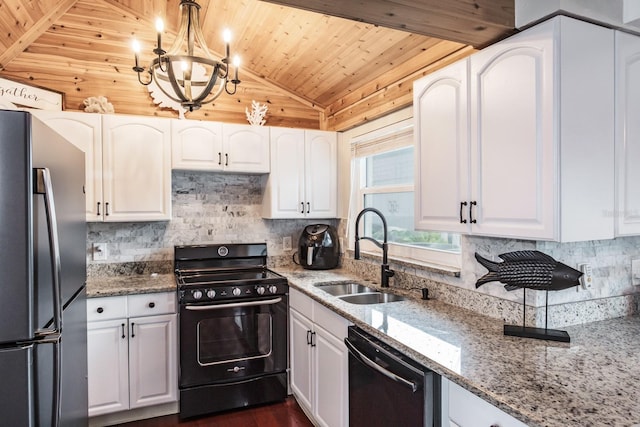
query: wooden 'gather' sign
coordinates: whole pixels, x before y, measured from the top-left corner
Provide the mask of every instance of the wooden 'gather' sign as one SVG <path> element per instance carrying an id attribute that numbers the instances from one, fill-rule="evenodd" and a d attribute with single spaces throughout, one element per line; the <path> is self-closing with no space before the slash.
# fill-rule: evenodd
<path id="1" fill-rule="evenodd" d="M 63 94 L 55 91 L 27 85 L 13 81 L 4 78 L 0 78 L 0 99 L 5 100 L 17 105 L 28 107 L 37 108 L 45 110 L 61 111 L 63 104 Z"/>

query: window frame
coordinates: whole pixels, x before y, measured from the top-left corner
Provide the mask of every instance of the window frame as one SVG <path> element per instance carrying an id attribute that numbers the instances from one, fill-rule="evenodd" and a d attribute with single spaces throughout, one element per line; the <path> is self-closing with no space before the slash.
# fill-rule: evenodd
<path id="1" fill-rule="evenodd" d="M 365 194 L 382 194 L 396 192 L 415 192 L 415 183 L 403 185 L 392 185 L 381 187 L 366 187 L 366 157 L 411 146 L 415 147 L 415 136 L 412 135 L 410 143 L 402 143 L 397 145 L 384 143 L 380 144 L 380 151 L 375 148 L 375 140 L 383 140 L 388 135 L 406 133 L 407 126 L 411 126 L 413 135 L 413 120 L 411 118 L 386 123 L 351 138 L 351 197 L 349 221 L 349 248 L 354 249 L 355 217 L 364 207 Z M 437 264 L 449 267 L 461 268 L 462 248 L 460 252 L 454 252 L 429 248 L 424 248 L 405 244 L 388 242 L 389 249 L 388 254 L 389 258 L 416 263 Z M 361 240 L 360 245 L 361 252 L 373 255 L 381 256 L 382 252 L 374 243 L 367 240 Z M 358 144 L 367 144 L 367 152 L 356 158 Z"/>

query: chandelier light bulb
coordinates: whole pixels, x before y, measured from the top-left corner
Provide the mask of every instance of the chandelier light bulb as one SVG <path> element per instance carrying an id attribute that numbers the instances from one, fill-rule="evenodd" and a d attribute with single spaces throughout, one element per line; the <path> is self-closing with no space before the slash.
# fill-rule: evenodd
<path id="1" fill-rule="evenodd" d="M 141 49 L 140 43 L 135 39 L 133 39 L 132 44 L 132 48 L 134 52 L 134 53 L 139 54 Z"/>
<path id="2" fill-rule="evenodd" d="M 232 35 L 230 30 L 227 27 L 223 32 L 223 39 L 226 44 L 230 43 Z"/>
<path id="3" fill-rule="evenodd" d="M 161 18 L 157 18 L 155 22 L 155 27 L 157 32 L 160 33 L 164 31 L 164 24 L 162 19 Z"/>

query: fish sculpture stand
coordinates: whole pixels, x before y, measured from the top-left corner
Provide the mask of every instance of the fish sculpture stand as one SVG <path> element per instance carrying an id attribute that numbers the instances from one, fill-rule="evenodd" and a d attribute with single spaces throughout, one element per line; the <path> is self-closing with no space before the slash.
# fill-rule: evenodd
<path id="1" fill-rule="evenodd" d="M 523 289 L 523 326 L 509 325 L 504 325 L 504 335 L 566 342 L 570 342 L 570 337 L 566 331 L 547 329 L 548 313 L 548 291 L 556 291 L 570 288 L 580 284 L 579 280 L 583 273 L 555 260 L 550 256 L 538 251 L 516 251 L 499 255 L 503 262 L 497 262 L 491 261 L 475 253 L 476 260 L 489 271 L 476 281 L 476 289 L 486 283 L 497 281 L 503 283 L 506 290 L 511 291 L 518 289 Z M 545 328 L 525 327 L 526 313 L 526 288 L 547 291 L 545 309 Z"/>

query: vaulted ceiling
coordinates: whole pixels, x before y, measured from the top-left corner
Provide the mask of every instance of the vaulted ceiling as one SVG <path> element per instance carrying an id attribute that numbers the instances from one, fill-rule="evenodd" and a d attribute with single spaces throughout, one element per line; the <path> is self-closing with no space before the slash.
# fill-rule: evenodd
<path id="1" fill-rule="evenodd" d="M 200 0 L 202 25 L 209 49 L 219 57 L 223 53 L 222 30 L 229 27 L 233 33 L 232 50 L 241 56 L 240 85 L 235 96 L 223 95 L 213 103 L 186 115 L 190 118 L 245 123 L 245 109 L 253 100 L 268 104 L 267 125 L 343 130 L 411 104 L 412 81 L 513 32 L 514 18 L 513 0 L 368 0 L 329 2 L 321 0 Z M 0 4 L 0 77 L 64 92 L 66 110 L 82 110 L 84 98 L 105 95 L 118 113 L 178 117 L 175 111 L 156 107 L 145 86 L 140 85 L 134 72 L 131 42 L 134 37 L 143 45 L 141 60 L 145 65 L 151 60 L 156 38 L 154 23 L 157 16 L 165 20 L 164 40 L 167 45 L 174 40 L 179 20 L 179 0 L 3 0 Z"/>

